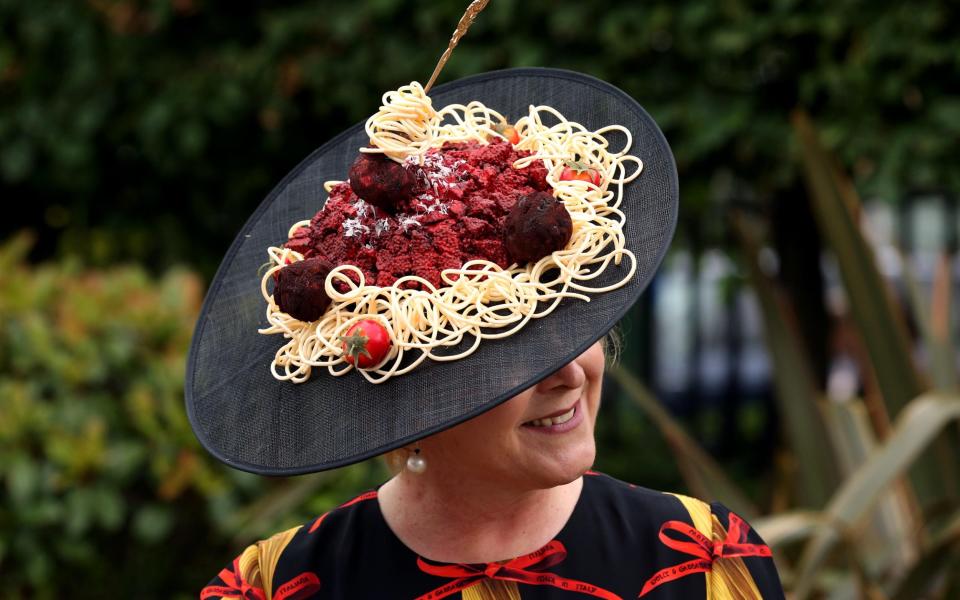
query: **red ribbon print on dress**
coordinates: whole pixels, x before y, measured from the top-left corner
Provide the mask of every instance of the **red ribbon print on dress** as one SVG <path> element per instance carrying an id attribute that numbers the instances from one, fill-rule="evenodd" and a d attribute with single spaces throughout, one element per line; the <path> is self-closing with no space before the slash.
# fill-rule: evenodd
<path id="1" fill-rule="evenodd" d="M 378 493 L 375 489 L 364 493 L 337 507 L 338 508 L 344 508 L 363 501 L 376 498 Z M 314 533 L 319 527 L 329 513 L 329 511 L 316 519 L 308 531 L 308 533 Z"/>
<path id="2" fill-rule="evenodd" d="M 233 571 L 223 568 L 218 576 L 227 586 L 205 586 L 200 593 L 200 599 L 205 600 L 209 598 L 236 598 L 246 600 L 267 600 L 262 588 L 256 587 L 245 581 L 240 573 L 239 558 L 233 561 Z"/>
<path id="3" fill-rule="evenodd" d="M 227 586 L 217 586 L 213 585 L 204 587 L 200 594 L 200 599 L 205 600 L 215 598 L 229 598 L 245 600 L 266 600 L 266 595 L 260 587 L 253 586 L 244 579 L 240 573 L 239 558 L 233 561 L 233 571 L 225 568 L 218 575 Z M 304 572 L 279 587 L 273 595 L 273 600 L 299 600 L 316 593 L 322 587 L 316 573 Z"/>
<path id="4" fill-rule="evenodd" d="M 545 585 L 609 600 L 621 600 L 620 596 L 588 583 L 562 577 L 544 570 L 561 562 L 567 557 L 567 551 L 560 541 L 554 540 L 534 553 L 513 559 L 504 563 L 468 564 L 452 564 L 434 565 L 419 557 L 417 561 L 418 567 L 426 573 L 440 577 L 454 578 L 455 580 L 417 598 L 416 600 L 436 600 L 459 592 L 485 578 L 504 580 L 533 585 Z"/>
<path id="5" fill-rule="evenodd" d="M 724 540 L 716 542 L 712 541 L 695 528 L 681 521 L 669 521 L 660 526 L 659 539 L 668 547 L 696 558 L 687 562 L 663 569 L 658 572 L 647 581 L 639 595 L 642 597 L 660 585 L 694 573 L 711 571 L 715 559 L 745 556 L 772 557 L 770 547 L 763 544 L 747 544 L 747 535 L 750 529 L 749 525 L 735 514 L 729 513 L 729 529 Z M 685 541 L 669 537 L 667 531 L 674 531 L 693 541 Z"/>
<path id="6" fill-rule="evenodd" d="M 321 587 L 320 580 L 316 574 L 308 571 L 302 573 L 279 587 L 272 596 L 273 600 L 298 600 L 305 599 L 317 593 Z"/>

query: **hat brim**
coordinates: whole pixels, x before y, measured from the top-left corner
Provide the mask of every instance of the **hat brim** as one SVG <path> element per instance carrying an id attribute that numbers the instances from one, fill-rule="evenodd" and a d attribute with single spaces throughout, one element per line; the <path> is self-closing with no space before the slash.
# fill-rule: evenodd
<path id="1" fill-rule="evenodd" d="M 625 244 L 637 257 L 637 271 L 627 285 L 605 293 L 592 294 L 589 302 L 567 298 L 546 318 L 536 319 L 508 338 L 482 341 L 474 354 L 453 362 L 426 361 L 410 373 L 374 385 L 356 373 L 335 377 L 318 368 L 307 382 L 299 384 L 276 380 L 270 373 L 270 363 L 282 342 L 278 336 L 263 336 L 256 331 L 267 325 L 258 269 L 266 261 L 266 247 L 284 243 L 290 225 L 313 216 L 325 200 L 324 181 L 343 180 L 360 147 L 368 142 L 360 122 L 314 151 L 277 185 L 244 225 L 229 249 L 207 292 L 188 355 L 185 389 L 186 407 L 191 425 L 202 445 L 217 458 L 234 468 L 265 475 L 296 475 L 344 466 L 396 448 L 469 419 L 527 389 L 575 358 L 609 331 L 639 297 L 663 259 L 676 227 L 679 193 L 675 162 L 668 143 L 654 121 L 635 100 L 614 86 L 584 74 L 545 68 L 519 68 L 480 74 L 437 87 L 429 93 L 435 107 L 478 100 L 514 120 L 528 112 L 529 105 L 548 105 L 592 130 L 615 123 L 626 127 L 634 136 L 630 152 L 645 163 L 641 175 L 624 188 Z M 606 269 L 597 284 L 622 279 L 622 266 Z"/>

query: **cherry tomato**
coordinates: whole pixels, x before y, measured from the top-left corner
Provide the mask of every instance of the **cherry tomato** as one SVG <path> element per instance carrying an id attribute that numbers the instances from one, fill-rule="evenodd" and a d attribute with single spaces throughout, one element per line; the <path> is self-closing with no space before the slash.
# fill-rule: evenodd
<path id="1" fill-rule="evenodd" d="M 601 180 L 600 174 L 598 170 L 587 166 L 583 163 L 576 161 L 566 161 L 565 166 L 561 173 L 560 178 L 561 181 L 568 180 L 577 180 L 589 182 L 599 187 Z"/>
<path id="2" fill-rule="evenodd" d="M 495 124 L 493 128 L 496 132 L 508 140 L 512 144 L 517 144 L 520 140 L 519 134 L 513 125 L 504 122 Z"/>
<path id="3" fill-rule="evenodd" d="M 392 343 L 389 332 L 379 321 L 371 319 L 362 319 L 349 328 L 346 335 L 340 337 L 345 360 L 359 368 L 369 368 L 380 364 L 389 353 Z"/>

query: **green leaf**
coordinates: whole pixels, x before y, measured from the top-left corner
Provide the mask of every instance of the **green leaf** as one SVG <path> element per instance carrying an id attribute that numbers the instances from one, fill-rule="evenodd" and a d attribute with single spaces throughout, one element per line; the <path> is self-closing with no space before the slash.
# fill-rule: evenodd
<path id="1" fill-rule="evenodd" d="M 795 111 L 792 116 L 793 129 L 800 145 L 801 158 L 813 208 L 821 232 L 836 256 L 851 307 L 850 313 L 856 323 L 868 354 L 889 415 L 894 418 L 910 400 L 925 390 L 911 355 L 911 346 L 901 314 L 895 307 L 889 290 L 878 270 L 874 256 L 857 223 L 861 204 L 853 186 L 836 167 L 834 161 L 823 146 L 809 117 L 803 111 Z M 956 496 L 957 461 L 944 460 L 931 453 L 916 463 L 911 474 L 922 502 L 927 505 Z M 936 448 L 941 456 L 956 456 L 960 451 L 955 442 L 946 438 Z"/>
<path id="2" fill-rule="evenodd" d="M 836 543 L 860 521 L 894 479 L 904 472 L 950 421 L 960 419 L 960 397 L 929 394 L 915 399 L 904 408 L 889 437 L 872 455 L 868 461 L 843 483 L 824 510 L 824 523 L 804 549 L 798 569 L 796 599 L 803 600 L 811 593 L 818 572 Z"/>
<path id="3" fill-rule="evenodd" d="M 956 581 L 960 572 L 960 512 L 957 512 L 947 525 L 928 546 L 889 596 L 891 600 L 913 600 L 917 598 L 931 597 L 935 586 L 943 586 L 942 578 L 952 573 Z"/>
<path id="4" fill-rule="evenodd" d="M 170 508 L 159 504 L 149 504 L 143 506 L 135 513 L 133 521 L 133 534 L 140 540 L 149 544 L 156 544 L 166 537 L 173 524 L 173 515 Z"/>
<path id="5" fill-rule="evenodd" d="M 105 486 L 101 486 L 97 491 L 96 495 L 97 503 L 97 518 L 102 527 L 107 531 L 117 531 L 123 523 L 126 515 L 126 502 L 122 495 L 115 490 Z"/>
<path id="6" fill-rule="evenodd" d="M 39 466 L 23 456 L 12 462 L 7 471 L 7 484 L 11 500 L 16 504 L 25 505 L 31 501 L 39 489 L 40 475 Z"/>
<path id="7" fill-rule="evenodd" d="M 927 301 L 910 259 L 901 255 L 901 265 L 914 319 L 919 327 L 925 346 L 929 350 L 931 370 L 934 386 L 939 390 L 948 392 L 957 388 L 958 380 L 955 366 L 957 362 L 956 352 L 952 342 L 950 328 L 950 308 L 952 292 L 950 259 L 947 255 L 940 256 L 933 286 L 933 298 Z"/>
<path id="8" fill-rule="evenodd" d="M 773 373 L 777 400 L 788 441 L 797 456 L 802 457 L 798 462 L 800 480 L 799 493 L 806 507 L 822 507 L 840 481 L 834 450 L 820 407 L 821 399 L 809 363 L 796 328 L 795 318 L 786 298 L 779 294 L 773 283 L 763 272 L 759 262 L 760 250 L 756 234 L 743 216 L 734 215 L 732 222 L 734 232 L 743 249 L 748 270 L 748 276 L 757 295 L 763 318 L 766 342 L 774 363 Z"/>
<path id="9" fill-rule="evenodd" d="M 87 533 L 98 511 L 97 500 L 95 492 L 87 487 L 79 487 L 70 491 L 66 498 L 66 518 L 64 523 L 65 531 L 72 537 L 80 537 Z"/>
<path id="10" fill-rule="evenodd" d="M 810 537 L 822 523 L 822 518 L 817 511 L 792 511 L 774 515 L 755 518 L 750 521 L 752 525 L 770 547 L 781 547 Z"/>
<path id="11" fill-rule="evenodd" d="M 24 260 L 32 248 L 35 242 L 35 234 L 28 230 L 22 230 L 5 240 L 0 247 L 0 271 L 7 275 L 13 270 L 14 266 Z"/>
<path id="12" fill-rule="evenodd" d="M 869 523 L 855 539 L 849 540 L 852 550 L 857 552 L 861 564 L 872 572 L 877 573 L 903 570 L 908 562 L 916 555 L 922 521 L 918 523 L 915 513 L 915 500 L 906 486 L 894 484 L 881 494 Z M 827 423 L 832 435 L 845 476 L 855 473 L 870 457 L 877 447 L 877 441 L 870 422 L 866 406 L 859 398 L 838 402 L 830 402 L 826 407 Z"/>
<path id="13" fill-rule="evenodd" d="M 812 123 L 806 114 L 798 111 L 793 114 L 792 122 L 801 150 L 801 156 L 812 205 L 821 232 L 835 254 L 851 305 L 851 310 L 874 366 L 890 415 L 895 416 L 906 403 L 924 391 L 916 368 L 910 355 L 908 338 L 900 313 L 895 309 L 886 286 L 877 268 L 874 255 L 857 224 L 861 204 L 852 187 L 835 168 L 833 160 L 821 144 Z"/>

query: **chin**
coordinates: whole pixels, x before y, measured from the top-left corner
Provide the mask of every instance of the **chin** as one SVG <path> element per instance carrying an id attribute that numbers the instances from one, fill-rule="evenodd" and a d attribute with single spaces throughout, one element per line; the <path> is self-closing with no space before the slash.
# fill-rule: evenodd
<path id="1" fill-rule="evenodd" d="M 554 487 L 568 484 L 576 480 L 592 467 L 595 459 L 595 447 L 593 443 L 588 447 L 564 454 L 564 456 L 555 457 L 538 472 L 534 479 L 542 488 Z"/>

